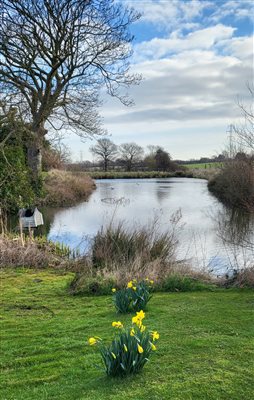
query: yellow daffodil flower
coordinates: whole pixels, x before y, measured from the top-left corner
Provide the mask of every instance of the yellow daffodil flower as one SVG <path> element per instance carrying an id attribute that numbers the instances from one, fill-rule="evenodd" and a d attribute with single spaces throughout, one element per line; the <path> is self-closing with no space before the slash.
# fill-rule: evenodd
<path id="1" fill-rule="evenodd" d="M 136 313 L 137 318 L 142 321 L 145 317 L 145 314 L 143 310 L 141 310 L 141 311 Z"/>
<path id="2" fill-rule="evenodd" d="M 135 336 L 135 330 L 132 328 L 130 331 L 130 335 L 133 336 Z"/>
<path id="3" fill-rule="evenodd" d="M 116 355 L 112 352 L 111 353 L 114 359 L 116 359 Z"/>
<path id="4" fill-rule="evenodd" d="M 112 323 L 112 327 L 119 328 L 123 328 L 123 324 L 119 321 L 115 321 L 113 322 Z"/>
<path id="5" fill-rule="evenodd" d="M 154 284 L 154 281 L 152 280 L 150 280 L 150 284 Z"/>
<path id="6" fill-rule="evenodd" d="M 158 340 L 160 336 L 158 332 L 157 331 L 153 331 L 152 333 L 151 331 L 153 341 Z"/>
<path id="7" fill-rule="evenodd" d="M 146 326 L 142 325 L 141 324 L 140 331 L 143 332 L 144 332 L 146 328 Z"/>
<path id="8" fill-rule="evenodd" d="M 138 344 L 138 351 L 140 354 L 143 353 L 144 350 L 143 350 L 142 346 Z"/>
<path id="9" fill-rule="evenodd" d="M 131 281 L 129 281 L 127 285 L 127 288 L 132 288 L 133 286 L 133 282 Z"/>
<path id="10" fill-rule="evenodd" d="M 136 317 L 135 315 L 132 319 L 132 323 L 137 325 L 140 329 L 142 325 L 142 321 L 145 317 L 145 314 L 142 309 L 140 312 L 136 312 Z"/>
<path id="11" fill-rule="evenodd" d="M 126 345 L 124 343 L 124 348 L 125 352 L 128 352 L 128 349 Z"/>
<path id="12" fill-rule="evenodd" d="M 137 288 L 134 286 L 132 288 L 135 292 Z"/>
<path id="13" fill-rule="evenodd" d="M 135 324 L 140 328 L 142 324 L 142 321 L 136 316 L 132 318 L 132 323 Z"/>
<path id="14" fill-rule="evenodd" d="M 116 289 L 114 288 L 112 288 L 112 292 L 115 293 L 116 291 Z"/>
<path id="15" fill-rule="evenodd" d="M 91 345 L 91 346 L 96 344 L 97 343 L 97 339 L 93 337 L 89 338 L 88 341 L 89 345 Z"/>
<path id="16" fill-rule="evenodd" d="M 156 346 L 152 343 L 150 341 L 151 347 L 151 348 L 154 352 L 155 351 L 157 350 Z"/>

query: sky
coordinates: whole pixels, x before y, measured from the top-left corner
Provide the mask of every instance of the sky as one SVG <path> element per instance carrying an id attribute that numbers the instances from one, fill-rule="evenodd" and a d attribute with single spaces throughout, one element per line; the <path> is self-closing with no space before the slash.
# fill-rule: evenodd
<path id="1" fill-rule="evenodd" d="M 135 142 L 144 147 L 148 145 L 159 145 L 169 152 L 173 158 L 186 160 L 208 156 L 217 155 L 226 148 L 229 124 L 240 123 L 240 111 L 237 105 L 238 99 L 248 101 L 247 84 L 253 82 L 253 25 L 254 11 L 252 1 L 246 0 L 117 0 L 128 6 L 133 7 L 142 13 L 141 19 L 132 26 L 131 30 L 135 37 L 133 44 L 133 55 L 131 59 L 131 71 L 142 74 L 143 79 L 140 85 L 130 88 L 129 93 L 136 104 L 131 107 L 125 107 L 118 100 L 107 96 L 100 110 L 103 120 L 103 125 L 107 130 L 109 138 L 117 144 Z M 83 144 L 78 137 L 71 135 L 66 141 L 71 150 L 73 159 L 79 161 L 93 158 L 88 148 L 94 143 L 89 139 Z"/>

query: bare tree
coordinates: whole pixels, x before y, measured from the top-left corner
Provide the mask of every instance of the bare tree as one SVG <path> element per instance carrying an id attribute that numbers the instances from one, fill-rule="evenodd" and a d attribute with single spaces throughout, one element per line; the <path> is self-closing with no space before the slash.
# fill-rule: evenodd
<path id="1" fill-rule="evenodd" d="M 117 154 L 117 147 L 111 140 L 106 138 L 103 138 L 98 140 L 96 145 L 90 147 L 90 150 L 97 158 L 98 159 L 103 161 L 104 169 L 104 171 L 107 171 L 108 169 L 109 162 L 113 160 Z"/>
<path id="2" fill-rule="evenodd" d="M 122 144 L 119 148 L 119 152 L 120 156 L 124 163 L 127 171 L 131 171 L 133 167 L 133 165 L 141 160 L 143 156 L 144 152 L 143 148 L 132 141 L 131 143 L 126 143 Z"/>
<path id="3" fill-rule="evenodd" d="M 108 94 L 119 98 L 123 103 L 128 105 L 129 101 L 125 94 L 121 96 L 120 89 L 138 82 L 139 77 L 129 74 L 129 66 L 128 59 L 132 52 L 130 45 L 133 39 L 129 32 L 129 26 L 140 17 L 133 9 L 128 9 L 114 0 L 0 0 L 0 74 L 1 94 L 13 104 L 19 105 L 21 111 L 32 134 L 32 138 L 28 146 L 28 162 L 34 173 L 35 180 L 40 171 L 42 142 L 50 125 L 57 129 L 68 127 L 83 136 L 92 136 L 102 132 L 97 108 L 99 104 L 98 93 L 102 86 L 106 86 Z"/>
<path id="4" fill-rule="evenodd" d="M 248 88 L 250 96 L 250 106 L 248 107 L 244 102 L 239 100 L 238 103 L 244 119 L 244 123 L 240 125 L 233 125 L 233 129 L 236 137 L 236 141 L 242 150 L 242 148 L 247 149 L 253 152 L 254 150 L 254 94 L 254 87 L 249 86 L 248 84 Z"/>

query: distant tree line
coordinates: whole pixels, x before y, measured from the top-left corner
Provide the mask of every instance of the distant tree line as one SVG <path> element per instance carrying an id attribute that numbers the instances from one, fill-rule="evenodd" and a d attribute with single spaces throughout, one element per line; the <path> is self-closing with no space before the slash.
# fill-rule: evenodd
<path id="1" fill-rule="evenodd" d="M 100 138 L 96 143 L 96 144 L 90 147 L 90 151 L 94 157 L 95 162 L 88 161 L 84 161 L 77 163 L 69 163 L 67 166 L 68 169 L 77 170 L 103 169 L 105 172 L 111 169 L 115 169 L 128 171 L 139 170 L 162 171 L 173 171 L 181 169 L 180 165 L 173 161 L 169 153 L 160 146 L 152 146 L 154 145 L 147 146 L 148 151 L 145 152 L 144 148 L 134 142 L 124 143 L 118 146 L 111 140 L 107 138 Z"/>

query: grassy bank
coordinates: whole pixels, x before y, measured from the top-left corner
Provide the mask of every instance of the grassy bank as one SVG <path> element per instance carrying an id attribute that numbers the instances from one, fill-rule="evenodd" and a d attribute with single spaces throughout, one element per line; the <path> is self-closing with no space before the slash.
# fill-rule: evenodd
<path id="1" fill-rule="evenodd" d="M 215 176 L 220 170 L 220 168 L 197 168 L 193 167 L 193 168 L 189 167 L 184 171 L 169 172 L 153 171 L 133 171 L 129 172 L 121 171 L 111 171 L 105 172 L 101 171 L 91 172 L 87 172 L 91 178 L 96 179 L 137 179 L 160 178 L 170 178 L 175 177 L 204 179 L 209 180 Z M 80 175 L 84 174 L 84 172 L 79 172 Z"/>
<path id="2" fill-rule="evenodd" d="M 96 297 L 72 297 L 67 294 L 66 287 L 74 274 L 61 275 L 47 271 L 1 271 L 1 278 L 1 386 L 0 399 L 12 400 L 54 399 L 59 400 L 118 400 L 122 399 L 185 400 L 189 399 L 202 400 L 251 400 L 253 396 L 253 370 L 251 366 L 253 358 L 253 292 L 245 290 L 164 294 L 155 294 L 149 305 L 146 321 L 149 328 L 156 328 L 160 334 L 158 349 L 141 374 L 127 379 L 109 379 L 94 365 L 100 363 L 99 350 L 86 346 L 87 337 L 97 334 L 109 341 L 114 331 L 110 326 L 116 316 L 109 296 Z M 122 322 L 129 321 L 130 316 L 123 316 Z"/>
<path id="3" fill-rule="evenodd" d="M 45 174 L 44 181 L 44 186 L 45 194 L 44 198 L 39 201 L 41 205 L 45 206 L 60 207 L 71 206 L 81 201 L 86 201 L 89 197 L 95 188 L 95 183 L 91 177 L 84 173 L 80 174 L 74 173 L 68 171 L 56 170 L 52 170 Z"/>
<path id="4" fill-rule="evenodd" d="M 90 172 L 86 172 L 94 179 L 136 179 L 155 178 L 159 178 L 182 177 L 192 177 L 190 172 L 188 170 L 187 172 L 183 171 L 170 172 L 154 171 L 132 171 L 128 172 L 124 171 L 110 171 L 106 172 L 102 171 L 93 171 L 95 172 L 88 171 Z"/>

